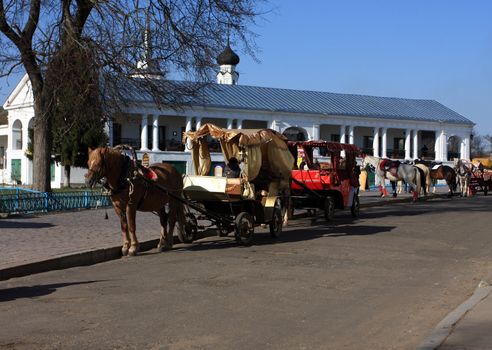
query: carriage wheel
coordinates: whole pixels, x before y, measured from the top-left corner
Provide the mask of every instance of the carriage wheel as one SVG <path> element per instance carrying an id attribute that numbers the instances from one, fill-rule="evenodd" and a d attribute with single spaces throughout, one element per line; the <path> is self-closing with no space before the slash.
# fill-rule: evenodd
<path id="1" fill-rule="evenodd" d="M 269 223 L 270 235 L 273 238 L 279 238 L 280 235 L 282 231 L 283 220 L 281 208 L 276 207 L 273 209 L 273 213 L 271 222 Z"/>
<path id="2" fill-rule="evenodd" d="M 198 231 L 198 225 L 197 221 L 195 217 L 192 213 L 186 213 L 185 217 L 185 221 L 184 230 L 178 230 L 178 236 L 181 242 L 184 243 L 191 243 L 196 239 Z"/>
<path id="3" fill-rule="evenodd" d="M 325 198 L 324 209 L 324 213 L 326 221 L 330 221 L 333 220 L 335 212 L 335 205 L 334 201 L 332 197 L 329 196 Z"/>
<path id="4" fill-rule="evenodd" d="M 358 218 L 360 215 L 360 200 L 358 195 L 356 194 L 354 194 L 353 202 L 351 208 L 350 207 L 352 217 L 354 218 Z"/>
<path id="5" fill-rule="evenodd" d="M 245 212 L 241 212 L 236 218 L 235 223 L 235 238 L 238 243 L 242 245 L 249 245 L 251 244 L 254 232 L 254 219 L 249 213 Z"/>

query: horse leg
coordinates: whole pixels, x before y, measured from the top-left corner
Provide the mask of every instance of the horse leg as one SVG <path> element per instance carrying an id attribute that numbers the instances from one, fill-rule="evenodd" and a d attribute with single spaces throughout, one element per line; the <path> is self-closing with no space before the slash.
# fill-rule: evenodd
<path id="1" fill-rule="evenodd" d="M 128 253 L 129 256 L 135 256 L 137 253 L 139 249 L 139 244 L 136 235 L 136 209 L 129 205 L 128 205 L 126 209 L 126 213 L 128 224 L 128 230 L 130 238 L 131 244 Z"/>
<path id="2" fill-rule="evenodd" d="M 393 181 L 390 181 L 392 188 L 392 197 L 395 198 L 397 197 L 397 191 L 396 189 L 397 183 Z"/>
<path id="3" fill-rule="evenodd" d="M 159 215 L 161 228 L 160 229 L 160 238 L 157 249 L 162 252 L 163 251 L 168 250 L 172 248 L 172 240 L 170 243 L 168 236 L 172 236 L 172 234 L 168 234 L 167 229 L 168 220 L 170 215 L 166 213 L 165 207 L 160 210 Z M 172 232 L 171 229 L 170 232 Z"/>
<path id="4" fill-rule="evenodd" d="M 379 186 L 380 196 L 381 197 L 383 198 L 387 196 L 387 191 L 385 183 L 385 179 L 384 176 L 378 175 L 380 182 Z"/>
<path id="5" fill-rule="evenodd" d="M 123 245 L 121 250 L 122 254 L 122 256 L 124 256 L 128 255 L 128 253 L 130 246 L 130 239 L 128 231 L 128 225 L 127 221 L 126 212 L 122 209 L 119 207 L 115 206 L 115 211 L 117 215 L 120 219 L 120 223 L 122 235 Z"/>
<path id="6" fill-rule="evenodd" d="M 397 183 L 397 193 L 400 194 L 403 192 L 403 183 L 400 179 Z"/>

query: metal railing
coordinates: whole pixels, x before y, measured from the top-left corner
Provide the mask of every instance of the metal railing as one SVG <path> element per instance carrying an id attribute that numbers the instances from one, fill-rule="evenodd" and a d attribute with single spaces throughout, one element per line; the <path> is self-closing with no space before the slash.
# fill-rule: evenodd
<path id="1" fill-rule="evenodd" d="M 78 191 L 56 192 L 41 192 L 19 188 L 0 188 L 0 213 L 16 214 L 21 213 L 31 213 L 48 212 L 81 209 L 86 209 L 110 206 L 111 202 L 108 196 L 99 191 Z"/>

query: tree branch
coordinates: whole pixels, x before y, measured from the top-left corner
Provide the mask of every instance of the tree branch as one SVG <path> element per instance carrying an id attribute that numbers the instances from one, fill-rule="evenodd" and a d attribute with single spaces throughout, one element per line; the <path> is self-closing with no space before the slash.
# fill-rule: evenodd
<path id="1" fill-rule="evenodd" d="M 35 31 L 38 25 L 40 13 L 41 4 L 41 0 L 31 0 L 30 8 L 29 13 L 29 17 L 28 21 L 27 21 L 23 31 L 24 37 L 30 41 L 31 41 Z"/>
<path id="2" fill-rule="evenodd" d="M 6 16 L 6 12 L 4 6 L 3 0 L 0 0 L 0 31 L 4 33 L 18 48 L 21 43 L 21 39 L 19 35 L 17 35 L 10 25 L 7 23 Z"/>

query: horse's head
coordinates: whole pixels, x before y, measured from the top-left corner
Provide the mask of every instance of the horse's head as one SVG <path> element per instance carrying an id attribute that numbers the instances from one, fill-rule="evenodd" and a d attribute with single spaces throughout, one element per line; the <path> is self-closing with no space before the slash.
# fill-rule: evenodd
<path id="1" fill-rule="evenodd" d="M 88 171 L 85 177 L 86 184 L 91 187 L 92 187 L 104 177 L 106 176 L 105 171 L 106 173 L 105 162 L 105 156 L 108 150 L 108 149 L 104 147 L 100 147 L 93 150 L 93 149 L 89 148 L 88 153 Z"/>

